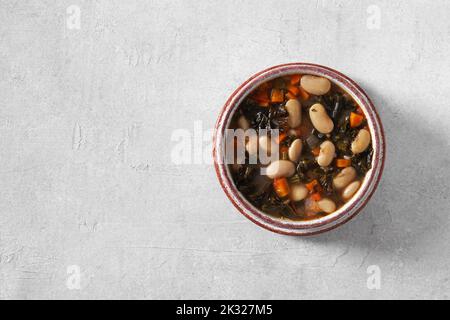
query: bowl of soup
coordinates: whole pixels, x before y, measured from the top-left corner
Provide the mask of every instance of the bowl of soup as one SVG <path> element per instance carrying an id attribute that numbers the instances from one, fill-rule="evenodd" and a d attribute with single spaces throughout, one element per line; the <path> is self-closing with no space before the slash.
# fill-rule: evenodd
<path id="1" fill-rule="evenodd" d="M 261 227 L 278 233 L 290 235 L 312 235 L 330 230 L 350 220 L 366 205 L 377 187 L 383 170 L 385 158 L 385 140 L 381 121 L 373 104 L 366 93 L 353 80 L 341 73 L 328 67 L 306 63 L 291 63 L 272 67 L 255 74 L 236 89 L 222 108 L 215 127 L 213 146 L 214 163 L 218 179 L 225 193 L 240 213 Z"/>

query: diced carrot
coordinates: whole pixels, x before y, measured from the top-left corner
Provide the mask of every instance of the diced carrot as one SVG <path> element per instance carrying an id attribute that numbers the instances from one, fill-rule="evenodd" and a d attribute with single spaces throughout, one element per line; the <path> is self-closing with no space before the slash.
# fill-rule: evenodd
<path id="1" fill-rule="evenodd" d="M 312 152 L 314 156 L 319 156 L 320 152 L 320 147 L 317 147 L 313 149 Z"/>
<path id="2" fill-rule="evenodd" d="M 299 87 L 294 85 L 291 85 L 287 88 L 289 92 L 296 96 L 298 96 L 299 92 L 300 92 L 300 88 Z"/>
<path id="3" fill-rule="evenodd" d="M 336 162 L 336 167 L 340 168 L 349 167 L 351 164 L 351 160 L 349 159 L 337 159 Z"/>
<path id="4" fill-rule="evenodd" d="M 289 192 L 289 186 L 286 178 L 275 178 L 273 182 L 274 189 L 277 195 L 281 198 L 288 196 Z"/>
<path id="5" fill-rule="evenodd" d="M 305 185 L 306 187 L 310 192 L 314 190 L 314 187 L 318 185 L 318 181 L 315 179 Z"/>
<path id="6" fill-rule="evenodd" d="M 297 97 L 295 95 L 288 91 L 286 94 L 286 98 L 289 99 L 296 99 Z"/>
<path id="7" fill-rule="evenodd" d="M 298 85 L 300 83 L 301 75 L 292 75 L 290 79 L 290 83 L 293 85 Z"/>
<path id="8" fill-rule="evenodd" d="M 257 104 L 262 107 L 268 107 L 270 103 L 270 100 L 256 99 L 254 99 Z"/>
<path id="9" fill-rule="evenodd" d="M 277 142 L 279 144 L 286 139 L 287 135 L 287 134 L 283 132 L 284 133 L 280 133 L 278 137 Z"/>
<path id="10" fill-rule="evenodd" d="M 313 193 L 311 196 L 311 199 L 315 201 L 317 201 L 321 200 L 321 194 L 319 192 L 315 192 L 317 193 Z"/>
<path id="11" fill-rule="evenodd" d="M 284 95 L 282 90 L 280 89 L 272 89 L 271 94 L 271 102 L 274 103 L 280 103 L 284 101 Z"/>
<path id="12" fill-rule="evenodd" d="M 304 90 L 303 88 L 299 87 L 299 95 L 302 100 L 308 100 L 310 97 L 309 93 Z"/>
<path id="13" fill-rule="evenodd" d="M 360 126 L 364 119 L 364 116 L 356 113 L 355 112 L 351 112 L 350 117 L 350 125 L 352 128 L 356 128 L 356 127 Z"/>

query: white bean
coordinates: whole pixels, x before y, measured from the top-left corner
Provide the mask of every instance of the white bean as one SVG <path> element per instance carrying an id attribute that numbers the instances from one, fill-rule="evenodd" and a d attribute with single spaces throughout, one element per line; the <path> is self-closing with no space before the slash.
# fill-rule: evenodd
<path id="1" fill-rule="evenodd" d="M 333 200 L 326 198 L 320 199 L 322 200 L 317 201 L 317 203 L 320 209 L 326 213 L 331 213 L 335 211 L 336 209 L 336 205 Z"/>
<path id="2" fill-rule="evenodd" d="M 296 162 L 299 160 L 302 150 L 302 143 L 301 139 L 295 139 L 290 146 L 288 150 L 288 155 L 290 160 L 294 162 Z"/>
<path id="3" fill-rule="evenodd" d="M 266 174 L 269 178 L 273 179 L 276 178 L 289 177 L 293 175 L 295 171 L 295 167 L 293 163 L 291 161 L 287 160 L 279 160 L 272 162 L 266 169 Z"/>
<path id="4" fill-rule="evenodd" d="M 319 103 L 317 103 L 312 106 L 311 107 L 309 111 L 310 118 L 313 125 L 319 132 L 325 134 L 329 133 L 333 130 L 334 126 L 333 122 L 328 115 L 323 105 Z"/>
<path id="5" fill-rule="evenodd" d="M 333 160 L 335 155 L 335 148 L 334 144 L 330 141 L 324 141 L 320 146 L 320 152 L 318 157 L 317 158 L 317 162 L 320 166 L 325 167 L 329 165 Z"/>
<path id="6" fill-rule="evenodd" d="M 355 179 L 356 175 L 356 170 L 352 167 L 346 167 L 333 178 L 333 184 L 335 188 L 339 190 L 344 188 L 351 182 Z"/>
<path id="7" fill-rule="evenodd" d="M 360 181 L 354 181 L 347 186 L 342 193 L 342 198 L 346 201 L 348 201 L 357 191 L 359 189 L 361 184 Z"/>
<path id="8" fill-rule="evenodd" d="M 365 151 L 369 145 L 371 141 L 371 137 L 369 131 L 365 129 L 361 129 L 358 133 L 351 145 L 351 151 L 355 154 L 361 153 Z"/>
<path id="9" fill-rule="evenodd" d="M 291 186 L 290 190 L 291 192 L 290 197 L 292 201 L 297 202 L 295 201 L 300 201 L 304 199 L 308 196 L 309 192 L 305 185 L 300 183 L 296 183 L 292 185 Z"/>
<path id="10" fill-rule="evenodd" d="M 298 127 L 301 123 L 302 117 L 301 110 L 301 106 L 300 102 L 296 99 L 289 99 L 286 103 L 285 107 L 288 113 L 288 123 L 289 127 L 294 128 Z"/>
<path id="11" fill-rule="evenodd" d="M 323 95 L 327 93 L 330 89 L 331 87 L 331 83 L 328 79 L 321 77 L 310 75 L 303 75 L 301 78 L 301 87 L 309 93 L 316 95 Z"/>

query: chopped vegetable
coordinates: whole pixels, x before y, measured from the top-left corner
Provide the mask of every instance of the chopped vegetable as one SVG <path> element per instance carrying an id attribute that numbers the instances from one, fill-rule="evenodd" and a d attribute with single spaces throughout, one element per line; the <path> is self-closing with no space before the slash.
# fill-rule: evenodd
<path id="1" fill-rule="evenodd" d="M 290 85 L 288 88 L 288 91 L 294 95 L 294 96 L 298 96 L 300 92 L 300 88 L 299 87 L 294 85 Z"/>
<path id="2" fill-rule="evenodd" d="M 292 99 L 296 99 L 296 96 L 292 93 L 288 91 L 286 94 L 286 96 L 287 100 Z"/>
<path id="3" fill-rule="evenodd" d="M 301 75 L 292 75 L 290 81 L 291 85 L 298 85 L 300 83 Z"/>
<path id="4" fill-rule="evenodd" d="M 279 144 L 284 141 L 287 137 L 287 134 L 283 132 L 284 133 L 280 133 L 278 137 L 277 142 Z"/>
<path id="5" fill-rule="evenodd" d="M 308 189 L 311 193 L 318 184 L 318 181 L 315 179 L 305 185 L 307 189 Z"/>
<path id="6" fill-rule="evenodd" d="M 274 189 L 277 195 L 281 198 L 288 196 L 289 192 L 289 186 L 286 178 L 275 178 L 273 182 Z"/>
<path id="7" fill-rule="evenodd" d="M 314 193 L 311 195 L 312 200 L 317 201 L 321 200 L 321 198 L 322 198 L 320 193 L 318 192 Z"/>
<path id="8" fill-rule="evenodd" d="M 320 147 L 315 147 L 317 148 L 312 149 L 312 154 L 317 157 L 318 155 L 319 157 L 320 151 Z"/>
<path id="9" fill-rule="evenodd" d="M 355 112 L 351 112 L 350 115 L 350 126 L 351 128 L 355 128 L 359 126 L 360 126 L 364 119 L 364 116 L 356 113 Z"/>
<path id="10" fill-rule="evenodd" d="M 347 167 L 351 165 L 351 159 L 337 159 L 336 162 L 336 167 L 341 168 Z"/>
<path id="11" fill-rule="evenodd" d="M 299 87 L 299 96 L 300 96 L 302 100 L 308 100 L 310 97 L 309 93 L 304 90 L 303 88 Z"/>

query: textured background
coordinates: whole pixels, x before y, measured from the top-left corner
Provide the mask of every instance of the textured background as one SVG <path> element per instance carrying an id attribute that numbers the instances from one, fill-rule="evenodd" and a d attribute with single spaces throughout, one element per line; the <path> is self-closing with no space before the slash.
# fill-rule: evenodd
<path id="1" fill-rule="evenodd" d="M 244 1 L 33 1 L 4 0 L 0 7 L 0 298 L 300 298 L 450 298 L 449 245 L 450 116 L 448 102 L 450 98 L 450 38 L 449 1 Z M 178 128 L 194 133 L 195 123 L 209 136 L 221 106 L 234 89 L 249 76 L 271 65 L 302 60 L 327 65 L 347 74 L 364 87 L 377 105 L 387 134 L 388 154 L 383 180 L 369 205 L 353 221 L 323 236 L 296 238 L 273 234 L 252 224 L 237 213 L 220 189 L 211 163 L 180 165 L 171 162 L 172 134 Z M 81 9 L 81 29 L 68 29 L 66 9 L 73 4 Z M 381 269 L 381 289 L 369 290 L 366 284 L 370 264 Z M 372 4 L 381 11 L 379 28 L 371 29 Z M 74 268 L 80 268 L 80 289 L 70 285 Z M 210 140 L 202 143 L 206 154 L 210 154 Z"/>

